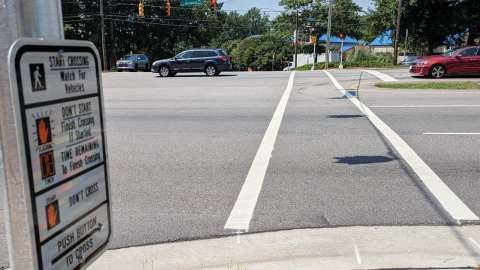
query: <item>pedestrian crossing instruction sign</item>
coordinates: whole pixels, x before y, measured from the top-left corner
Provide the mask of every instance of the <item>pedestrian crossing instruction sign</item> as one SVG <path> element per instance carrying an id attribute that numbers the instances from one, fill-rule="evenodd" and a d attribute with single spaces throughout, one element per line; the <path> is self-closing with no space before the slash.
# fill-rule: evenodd
<path id="1" fill-rule="evenodd" d="M 36 270 L 52 270 L 83 269 L 102 253 L 106 248 L 111 236 L 108 172 L 101 77 L 98 52 L 92 43 L 81 41 L 49 41 L 29 39 L 20 39 L 12 45 L 9 55 L 9 65 L 12 101 L 15 125 L 7 128 L 16 129 L 22 178 L 26 202 L 30 232 L 29 238 L 36 260 L 33 264 Z M 21 224 L 15 224 L 15 218 L 10 218 L 12 228 Z M 13 184 L 9 184 L 7 178 L 7 188 L 15 188 Z M 17 210 L 9 208 L 9 216 Z M 14 238 L 10 241 L 20 241 Z"/>

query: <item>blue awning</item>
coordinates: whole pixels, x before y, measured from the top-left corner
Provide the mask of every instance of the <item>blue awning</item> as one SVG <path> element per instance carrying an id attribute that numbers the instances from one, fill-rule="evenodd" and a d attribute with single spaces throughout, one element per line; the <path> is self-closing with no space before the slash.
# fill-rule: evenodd
<path id="1" fill-rule="evenodd" d="M 344 43 L 357 44 L 359 43 L 358 40 L 352 37 L 348 36 L 346 36 L 344 40 Z M 339 37 L 335 36 L 331 36 L 330 41 L 332 43 L 336 43 L 340 44 L 341 43 L 341 39 Z M 319 38 L 319 42 L 326 42 L 327 38 L 327 37 L 326 33 Z"/>
<path id="2" fill-rule="evenodd" d="M 353 45 L 344 45 L 342 51 L 343 52 L 347 51 L 353 48 L 355 46 Z"/>
<path id="3" fill-rule="evenodd" d="M 370 42 L 369 46 L 393 46 L 392 34 L 393 32 L 392 30 L 388 30 L 383 33 L 375 38 L 372 42 Z"/>

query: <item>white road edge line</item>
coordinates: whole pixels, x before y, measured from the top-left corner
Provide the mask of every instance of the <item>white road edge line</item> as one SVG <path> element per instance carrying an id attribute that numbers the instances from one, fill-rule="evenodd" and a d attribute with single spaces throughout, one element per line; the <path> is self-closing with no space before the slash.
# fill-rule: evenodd
<path id="1" fill-rule="evenodd" d="M 480 107 L 480 105 L 470 105 L 460 104 L 458 105 L 371 105 L 368 107 L 373 108 L 451 108 L 476 107 Z"/>
<path id="2" fill-rule="evenodd" d="M 422 134 L 425 135 L 462 135 L 467 136 L 476 135 L 480 135 L 480 133 L 462 133 L 446 132 L 426 132 Z"/>
<path id="3" fill-rule="evenodd" d="M 293 87 L 295 72 L 294 70 L 290 75 L 287 86 L 277 106 L 252 163 L 244 183 L 224 227 L 225 230 L 236 230 L 244 232 L 248 232 L 250 224 L 258 198 L 274 147 L 276 139 L 284 114 Z"/>
<path id="4" fill-rule="evenodd" d="M 469 240 L 475 245 L 478 250 L 480 250 L 480 244 L 471 237 L 469 237 Z"/>
<path id="5" fill-rule="evenodd" d="M 401 137 L 377 116 L 377 115 L 361 102 L 346 91 L 328 71 L 323 71 L 330 79 L 338 90 L 345 96 L 359 109 L 367 116 L 369 120 L 382 134 L 391 144 L 424 184 L 435 197 L 448 214 L 459 223 L 462 220 L 479 220 L 479 217 L 472 212 L 462 201 L 418 155 Z"/>
<path id="6" fill-rule="evenodd" d="M 365 69 L 364 71 L 369 73 L 373 75 L 381 80 L 385 82 L 394 82 L 398 81 L 398 80 L 391 76 L 381 72 L 375 70 L 371 70 Z"/>
<path id="7" fill-rule="evenodd" d="M 362 263 L 362 261 L 358 247 L 356 243 L 354 243 L 354 248 L 356 259 L 358 264 L 361 265 Z"/>

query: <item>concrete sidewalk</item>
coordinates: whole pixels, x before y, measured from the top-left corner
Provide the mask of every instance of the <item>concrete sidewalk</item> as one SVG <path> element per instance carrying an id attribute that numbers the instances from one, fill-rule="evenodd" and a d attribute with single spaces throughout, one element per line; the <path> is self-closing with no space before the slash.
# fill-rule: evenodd
<path id="1" fill-rule="evenodd" d="M 398 227 L 349 227 L 294 230 L 251 234 L 212 239 L 154 245 L 110 250 L 91 266 L 89 270 L 115 269 L 122 270 L 140 269 L 144 270 L 173 269 L 223 269 L 227 270 L 260 269 L 276 270 L 289 269 L 383 269 L 387 268 L 474 269 L 480 263 L 480 226 L 453 227 L 449 226 L 402 226 Z"/>

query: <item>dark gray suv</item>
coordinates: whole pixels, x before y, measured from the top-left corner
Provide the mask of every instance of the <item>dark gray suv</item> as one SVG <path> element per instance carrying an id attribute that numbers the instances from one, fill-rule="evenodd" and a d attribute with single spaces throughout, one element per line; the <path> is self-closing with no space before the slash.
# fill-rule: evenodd
<path id="1" fill-rule="evenodd" d="M 190 49 L 192 50 L 183 51 L 172 58 L 155 61 L 150 68 L 153 73 L 159 73 L 159 75 L 163 77 L 172 76 L 179 72 L 203 72 L 208 76 L 214 76 L 218 75 L 223 71 L 230 71 L 232 68 L 230 57 L 221 49 Z"/>

